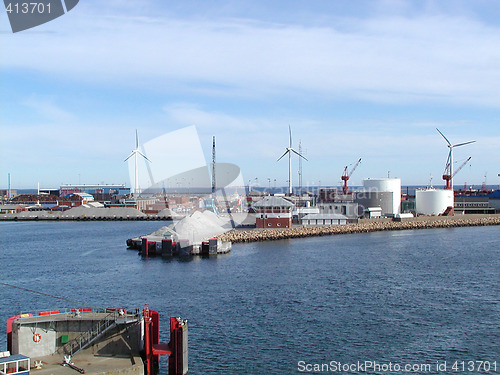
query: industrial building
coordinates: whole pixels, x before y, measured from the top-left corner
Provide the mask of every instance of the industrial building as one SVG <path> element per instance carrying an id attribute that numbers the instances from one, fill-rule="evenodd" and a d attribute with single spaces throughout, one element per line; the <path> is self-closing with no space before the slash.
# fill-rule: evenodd
<path id="1" fill-rule="evenodd" d="M 17 190 L 7 189 L 0 189 L 0 199 L 4 200 L 8 200 L 17 195 Z"/>
<path id="2" fill-rule="evenodd" d="M 65 197 L 61 197 L 53 195 L 37 194 L 22 194 L 15 197 L 11 200 L 12 203 L 19 204 L 27 206 L 36 206 L 40 209 L 53 209 L 60 208 L 62 209 L 75 207 L 94 201 L 94 199 L 92 195 L 84 193 L 78 193 Z"/>
<path id="3" fill-rule="evenodd" d="M 363 209 L 360 210 L 360 205 L 355 202 L 343 202 L 339 201 L 341 202 L 319 203 L 318 206 L 319 210 L 321 214 L 336 214 L 345 216 L 350 219 L 356 219 L 363 215 Z"/>
<path id="4" fill-rule="evenodd" d="M 363 180 L 363 189 L 354 193 L 354 201 L 358 206 L 358 213 L 362 212 L 364 216 L 371 217 L 373 212 L 380 212 L 380 216 L 386 216 L 393 217 L 401 212 L 401 180 L 398 178 L 370 178 Z M 380 207 L 381 210 L 376 210 L 374 209 Z"/>
<path id="5" fill-rule="evenodd" d="M 292 225 L 292 212 L 294 205 L 292 202 L 279 196 L 266 196 L 261 200 L 254 204 L 253 207 L 256 212 L 256 228 L 290 228 Z"/>
<path id="6" fill-rule="evenodd" d="M 112 197 L 119 196 L 125 196 L 130 194 L 130 188 L 126 187 L 125 184 L 80 184 L 72 185 L 70 184 L 60 185 L 59 194 L 61 196 L 67 196 L 71 194 L 78 193 L 84 193 L 91 194 L 98 201 L 107 201 L 112 199 Z"/>
<path id="7" fill-rule="evenodd" d="M 496 211 L 495 207 L 490 207 L 490 201 L 489 197 L 485 196 L 455 196 L 454 205 L 454 209 L 455 213 L 460 214 L 494 214 Z"/>
<path id="8" fill-rule="evenodd" d="M 18 204 L 3 204 L 1 205 L 0 206 L 0 214 L 12 214 L 21 212 L 24 210 L 23 206 L 22 206 Z"/>
<path id="9" fill-rule="evenodd" d="M 321 214 L 337 214 L 346 216 L 349 219 L 356 219 L 360 217 L 377 217 L 386 216 L 393 217 L 401 212 L 401 180 L 398 178 L 368 178 L 363 181 L 363 188 L 357 191 L 351 192 L 344 186 L 341 192 L 334 188 L 324 188 L 319 190 L 319 200 L 318 207 Z M 347 174 L 343 182 L 347 181 Z"/>
<path id="10" fill-rule="evenodd" d="M 347 224 L 348 217 L 338 214 L 309 214 L 301 218 L 301 224 L 304 226 L 330 225 L 343 225 Z"/>
<path id="11" fill-rule="evenodd" d="M 347 194 L 340 193 L 336 188 L 323 188 L 319 190 L 318 205 L 317 205 L 321 214 L 334 214 L 343 215 L 350 219 L 356 219 L 363 215 L 363 211 L 360 207 L 358 203 L 354 202 L 354 196 L 356 195 L 351 192 Z"/>

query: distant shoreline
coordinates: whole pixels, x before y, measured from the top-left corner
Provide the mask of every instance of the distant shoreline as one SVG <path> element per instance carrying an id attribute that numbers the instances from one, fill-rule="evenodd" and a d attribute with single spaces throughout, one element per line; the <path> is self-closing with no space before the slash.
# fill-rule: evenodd
<path id="1" fill-rule="evenodd" d="M 280 240 L 287 239 L 320 236 L 384 231 L 447 228 L 481 226 L 500 225 L 500 214 L 492 215 L 461 215 L 445 217 L 441 216 L 427 217 L 419 217 L 394 221 L 390 219 L 362 219 L 359 223 L 354 224 L 327 226 L 315 226 L 307 227 L 299 226 L 283 229 L 268 229 L 234 230 L 216 237 L 223 241 L 230 241 L 233 243 L 243 243 Z"/>
<path id="2" fill-rule="evenodd" d="M 52 222 L 65 221 L 65 222 L 70 221 L 173 221 L 174 219 L 169 216 L 148 215 L 142 216 L 77 216 L 73 217 L 55 216 L 15 216 L 15 214 L 2 214 L 0 217 L 0 222 L 4 221 L 15 222 L 40 221 L 48 221 Z"/>

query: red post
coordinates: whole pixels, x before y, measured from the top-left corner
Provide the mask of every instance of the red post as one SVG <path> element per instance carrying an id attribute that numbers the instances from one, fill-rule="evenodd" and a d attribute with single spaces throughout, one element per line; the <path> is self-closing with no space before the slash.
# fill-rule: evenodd
<path id="1" fill-rule="evenodd" d="M 159 344 L 159 313 L 153 310 L 149 311 L 151 321 L 150 330 L 151 328 L 150 337 L 151 344 L 152 350 L 152 366 L 157 367 L 158 367 L 159 361 L 159 357 L 155 352 L 154 348 Z"/>
<path id="2" fill-rule="evenodd" d="M 168 374 L 177 375 L 183 375 L 187 374 L 188 365 L 187 362 L 187 353 L 184 352 L 184 343 L 187 347 L 187 329 L 186 322 L 178 318 L 172 317 L 170 319 L 170 341 L 169 346 L 172 353 L 169 358 L 168 362 L 169 366 Z"/>
<path id="3" fill-rule="evenodd" d="M 149 315 L 149 310 L 146 305 L 143 310 L 144 326 L 144 342 L 145 356 L 145 360 L 146 374 L 151 375 L 152 365 L 152 345 L 151 341 L 150 334 L 151 319 Z"/>
<path id="4" fill-rule="evenodd" d="M 149 242 L 147 238 L 143 238 L 142 241 L 142 243 L 141 252 L 143 256 L 148 256 L 149 254 Z"/>

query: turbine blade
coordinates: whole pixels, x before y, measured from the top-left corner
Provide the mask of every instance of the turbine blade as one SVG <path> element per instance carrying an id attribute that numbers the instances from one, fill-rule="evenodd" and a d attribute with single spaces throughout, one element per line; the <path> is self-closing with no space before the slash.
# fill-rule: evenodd
<path id="1" fill-rule="evenodd" d="M 151 163 L 150 159 L 147 158 L 141 151 L 137 150 L 137 153 L 143 157 L 144 158 Z"/>
<path id="2" fill-rule="evenodd" d="M 309 160 L 302 155 L 293 149 L 291 149 L 291 151 L 298 155 L 300 157 L 306 160 L 307 161 Z"/>
<path id="3" fill-rule="evenodd" d="M 291 128 L 289 124 L 289 146 L 291 149 L 292 145 L 292 137 Z"/>
<path id="4" fill-rule="evenodd" d="M 467 142 L 454 145 L 451 147 L 457 147 L 469 144 L 476 142 L 477 141 L 471 141 Z"/>
<path id="5" fill-rule="evenodd" d="M 276 160 L 279 161 L 280 160 L 290 151 L 288 150 L 286 151 L 285 152 L 281 157 Z"/>
<path id="6" fill-rule="evenodd" d="M 132 157 L 134 155 L 135 151 L 133 151 L 124 161 L 124 162 L 128 160 L 128 158 L 129 160 L 131 156 Z"/>
<path id="7" fill-rule="evenodd" d="M 447 142 L 449 146 L 453 146 L 452 145 L 450 142 L 438 128 L 436 128 L 436 129 L 446 141 Z"/>
<path id="8" fill-rule="evenodd" d="M 140 148 L 139 147 L 138 132 L 136 128 L 136 149 Z"/>

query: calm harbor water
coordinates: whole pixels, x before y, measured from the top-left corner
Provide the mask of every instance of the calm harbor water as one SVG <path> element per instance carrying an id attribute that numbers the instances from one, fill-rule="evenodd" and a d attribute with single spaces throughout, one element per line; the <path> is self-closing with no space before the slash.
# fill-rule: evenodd
<path id="1" fill-rule="evenodd" d="M 181 260 L 143 259 L 124 245 L 127 238 L 151 232 L 162 226 L 161 222 L 0 222 L 0 281 L 40 291 L 94 306 L 137 308 L 145 303 L 162 314 L 162 342 L 168 342 L 168 316 L 178 316 L 189 320 L 190 374 L 299 374 L 299 361 L 305 365 L 338 362 L 376 361 L 380 364 L 432 364 L 434 371 L 436 361 L 447 362 L 447 373 L 456 373 L 450 369 L 454 361 L 497 361 L 497 374 L 500 364 L 500 227 L 483 227 L 371 233 L 235 245 L 231 253 L 217 258 Z M 0 286 L 0 322 L 19 312 L 78 307 L 67 302 Z M 6 347 L 5 323 L 0 323 L 0 351 Z M 388 373 L 366 369 L 357 373 Z"/>

